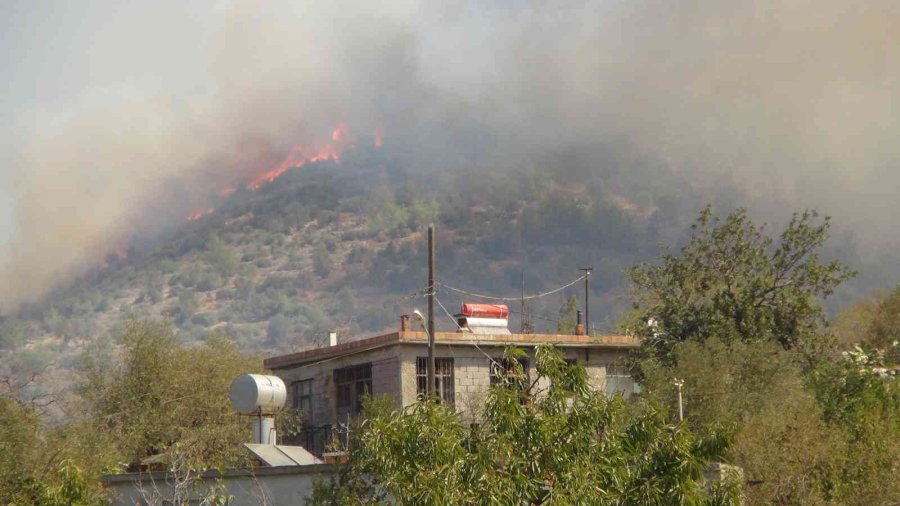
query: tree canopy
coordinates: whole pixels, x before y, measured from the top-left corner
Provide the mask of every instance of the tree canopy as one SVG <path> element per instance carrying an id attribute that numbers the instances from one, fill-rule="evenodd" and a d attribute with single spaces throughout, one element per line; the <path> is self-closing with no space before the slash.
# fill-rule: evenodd
<path id="1" fill-rule="evenodd" d="M 642 264 L 632 269 L 629 275 L 637 291 L 636 312 L 629 329 L 643 336 L 645 349 L 659 357 L 670 357 L 674 345 L 679 342 L 715 337 L 727 340 L 767 340 L 776 342 L 787 348 L 816 346 L 825 317 L 819 300 L 830 295 L 837 286 L 855 273 L 838 261 L 825 262 L 821 260 L 819 250 L 828 237 L 830 221 L 811 211 L 795 214 L 776 240 L 766 234 L 765 227 L 754 224 L 744 209 L 738 209 L 721 219 L 708 206 L 699 214 L 689 241 L 677 255 L 664 251 L 659 264 Z"/>
<path id="2" fill-rule="evenodd" d="M 609 397 L 589 386 L 584 367 L 567 364 L 557 350 L 545 345 L 536 350 L 537 379 L 526 379 L 516 359 L 522 355 L 518 350 L 507 350 L 506 359 L 516 369 L 491 388 L 478 423 L 467 425 L 460 415 L 445 405 L 424 401 L 401 410 L 380 402 L 368 401 L 365 416 L 353 433 L 348 466 L 338 480 L 318 486 L 313 504 L 389 504 L 391 499 L 400 504 L 432 505 L 475 504 L 592 504 L 603 505 L 736 504 L 740 484 L 705 484 L 703 477 L 709 461 L 723 455 L 729 442 L 718 433 L 697 437 L 684 425 L 668 423 L 665 411 L 650 402 L 629 405 L 620 397 Z"/>

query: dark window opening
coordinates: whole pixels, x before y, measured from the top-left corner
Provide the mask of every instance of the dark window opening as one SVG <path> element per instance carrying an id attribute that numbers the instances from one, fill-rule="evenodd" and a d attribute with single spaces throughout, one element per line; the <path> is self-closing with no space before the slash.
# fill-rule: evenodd
<path id="1" fill-rule="evenodd" d="M 367 363 L 334 370 L 334 377 L 337 411 L 339 416 L 346 415 L 358 415 L 362 409 L 362 396 L 372 394 L 372 372 L 371 363 Z"/>
<path id="2" fill-rule="evenodd" d="M 292 406 L 294 410 L 301 412 L 305 420 L 310 421 L 312 414 L 312 388 L 313 380 L 309 379 L 296 382 L 292 384 Z"/>
<path id="3" fill-rule="evenodd" d="M 439 402 L 453 406 L 455 402 L 454 373 L 454 365 L 453 358 L 439 358 L 435 357 L 435 375 L 436 389 L 439 398 Z M 417 396 L 421 399 L 426 395 L 427 389 L 427 357 L 418 357 L 416 363 Z"/>

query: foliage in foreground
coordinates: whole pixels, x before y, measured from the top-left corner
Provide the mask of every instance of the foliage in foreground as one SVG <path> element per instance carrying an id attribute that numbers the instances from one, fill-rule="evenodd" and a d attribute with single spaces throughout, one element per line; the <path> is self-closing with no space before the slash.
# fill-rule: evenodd
<path id="1" fill-rule="evenodd" d="M 859 341 L 837 361 L 820 302 L 851 272 L 841 264 L 820 262 L 817 252 L 827 238 L 828 220 L 817 224 L 815 212 L 795 216 L 777 242 L 765 235 L 741 209 L 720 220 L 706 210 L 700 215 L 694 235 L 678 256 L 664 253 L 660 266 L 640 266 L 631 273 L 639 293 L 632 327 L 646 336 L 642 356 L 634 360 L 646 392 L 662 400 L 673 413 L 678 408 L 674 378 L 683 381 L 684 409 L 688 426 L 700 436 L 727 426 L 734 440 L 727 459 L 743 469 L 748 482 L 745 492 L 748 504 L 892 504 L 900 500 L 900 382 L 886 373 L 891 357 L 896 356 L 900 313 L 900 291 L 863 303 L 839 319 L 838 342 L 846 348 Z"/>
<path id="2" fill-rule="evenodd" d="M 86 357 L 84 369 L 86 380 L 81 393 L 93 423 L 103 425 L 102 432 L 110 438 L 117 451 L 119 462 L 133 465 L 155 455 L 157 462 L 191 468 L 206 468 L 240 464 L 243 454 L 239 443 L 247 439 L 248 427 L 234 412 L 228 400 L 228 390 L 232 380 L 241 373 L 261 371 L 260 359 L 241 354 L 230 340 L 222 336 L 213 336 L 203 345 L 190 347 L 179 345 L 177 337 L 169 326 L 146 322 L 132 321 L 124 327 L 121 337 L 124 354 L 120 363 L 113 366 L 94 357 Z"/>
<path id="3" fill-rule="evenodd" d="M 710 460 L 719 458 L 727 451 L 728 441 L 718 433 L 699 438 L 683 425 L 668 424 L 664 411 L 650 403 L 627 405 L 621 397 L 610 398 L 589 386 L 583 366 L 568 365 L 554 348 L 544 345 L 536 350 L 538 379 L 530 380 L 519 367 L 490 389 L 479 424 L 467 427 L 455 410 L 433 402 L 420 402 L 402 411 L 393 410 L 389 404 L 370 401 L 352 440 L 349 464 L 338 480 L 317 487 L 312 504 L 388 504 L 390 498 L 401 504 L 608 504 L 612 505 L 697 504 L 735 504 L 739 497 L 739 485 L 706 485 L 702 477 Z M 511 364 L 521 351 L 507 350 Z"/>
<path id="4" fill-rule="evenodd" d="M 63 505 L 102 504 L 104 500 L 99 478 L 101 474 L 119 472 L 143 464 L 184 474 L 203 469 L 240 465 L 247 460 L 239 444 L 249 438 L 249 426 L 235 414 L 228 401 L 227 394 L 230 383 L 237 375 L 261 370 L 261 363 L 257 358 L 245 356 L 225 337 L 213 337 L 203 345 L 190 347 L 180 344 L 170 327 L 149 322 L 133 321 L 122 328 L 120 335 L 122 356 L 118 358 L 106 348 L 85 354 L 83 370 L 85 380 L 81 390 L 82 398 L 67 408 L 69 418 L 57 426 L 46 426 L 38 407 L 9 395 L 0 395 L 0 504 L 31 505 Z"/>

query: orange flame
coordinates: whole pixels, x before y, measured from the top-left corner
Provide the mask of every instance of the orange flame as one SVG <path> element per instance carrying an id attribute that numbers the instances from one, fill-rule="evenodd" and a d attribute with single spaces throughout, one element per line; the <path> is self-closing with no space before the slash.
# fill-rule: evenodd
<path id="1" fill-rule="evenodd" d="M 270 183 L 290 169 L 302 167 L 309 163 L 328 160 L 340 161 L 340 154 L 342 150 L 354 147 L 355 142 L 346 124 L 340 123 L 333 130 L 331 136 L 331 142 L 318 148 L 312 148 L 301 144 L 293 147 L 283 161 L 273 168 L 255 177 L 246 184 L 247 189 L 256 190 L 265 184 Z"/>
<path id="2" fill-rule="evenodd" d="M 194 212 L 187 216 L 187 221 L 196 221 L 207 215 L 213 213 L 215 209 L 213 208 L 204 208 L 206 209 L 201 209 Z"/>

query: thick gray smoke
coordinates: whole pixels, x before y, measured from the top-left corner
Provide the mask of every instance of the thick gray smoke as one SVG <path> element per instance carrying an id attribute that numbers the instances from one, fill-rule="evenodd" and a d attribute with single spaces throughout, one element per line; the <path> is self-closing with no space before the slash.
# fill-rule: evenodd
<path id="1" fill-rule="evenodd" d="M 573 145 L 585 149 L 621 138 L 703 187 L 724 179 L 738 183 L 759 203 L 790 200 L 794 208 L 817 207 L 853 228 L 861 240 L 875 248 L 891 245 L 898 179 L 900 67 L 900 5 L 891 0 L 856 2 L 793 0 L 742 2 L 696 0 L 467 3 L 445 6 L 399 0 L 391 2 L 232 2 L 214 7 L 197 23 L 209 48 L 206 57 L 183 64 L 205 69 L 213 86 L 197 95 L 164 84 L 118 92 L 103 89 L 58 113 L 43 112 L 2 169 L 15 194 L 16 233 L 0 264 L 1 307 L 35 298 L 79 270 L 99 262 L 117 243 L 168 220 L 180 220 L 209 194 L 272 165 L 296 142 L 314 143 L 342 121 L 358 134 L 383 129 L 387 139 L 443 138 L 433 149 L 475 152 L 494 163 L 520 163 Z M 187 46 L 200 43 L 199 39 L 178 41 Z"/>

